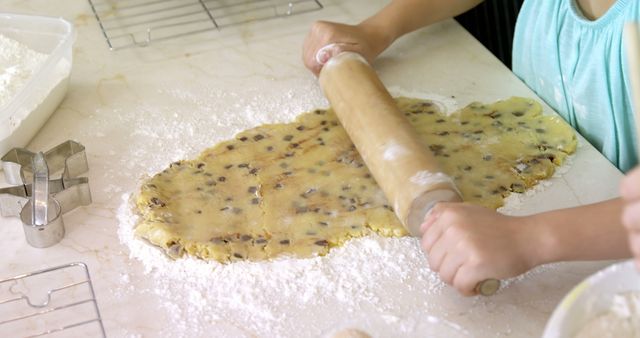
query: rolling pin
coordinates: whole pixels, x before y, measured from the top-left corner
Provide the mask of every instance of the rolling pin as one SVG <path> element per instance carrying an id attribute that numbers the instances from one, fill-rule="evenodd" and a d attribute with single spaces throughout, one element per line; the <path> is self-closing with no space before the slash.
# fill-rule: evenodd
<path id="1" fill-rule="evenodd" d="M 323 67 L 319 76 L 319 83 L 331 106 L 377 182 L 392 205 L 397 217 L 412 236 L 421 237 L 420 227 L 428 211 L 438 202 L 462 202 L 461 197 L 452 179 L 443 173 L 433 156 L 419 140 L 415 130 L 401 112 L 373 69 L 361 55 L 351 52 L 343 52 L 331 58 Z M 490 295 L 496 292 L 499 287 L 499 280 L 488 279 L 477 284 L 476 292 L 483 295 Z"/>

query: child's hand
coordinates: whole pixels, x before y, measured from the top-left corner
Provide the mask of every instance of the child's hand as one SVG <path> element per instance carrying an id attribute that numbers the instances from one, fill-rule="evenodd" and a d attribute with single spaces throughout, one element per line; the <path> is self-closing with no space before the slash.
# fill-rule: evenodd
<path id="1" fill-rule="evenodd" d="M 628 231 L 629 237 L 629 245 L 630 249 L 634 255 L 637 267 L 640 269 L 640 167 L 638 167 L 626 176 L 621 185 L 621 194 L 625 204 L 622 216 L 622 222 Z"/>
<path id="2" fill-rule="evenodd" d="M 303 49 L 303 60 L 306 67 L 316 75 L 318 75 L 323 65 L 332 57 L 344 51 L 351 51 L 359 53 L 370 63 L 391 43 L 384 35 L 376 33 L 376 31 L 364 24 L 354 26 L 350 25 L 321 21 L 317 21 L 312 25 L 311 29 L 304 42 Z M 322 49 L 322 54 L 318 52 Z"/>
<path id="3" fill-rule="evenodd" d="M 430 267 L 439 274 L 443 281 L 453 286 L 461 293 L 468 296 L 475 294 L 475 286 L 479 282 L 489 278 L 505 278 L 517 276 L 538 265 L 532 254 L 534 250 L 530 250 L 534 228 L 524 223 L 525 218 L 506 216 L 482 207 L 464 203 L 438 203 L 426 217 L 421 229 L 423 234 L 421 245 L 427 254 Z"/>

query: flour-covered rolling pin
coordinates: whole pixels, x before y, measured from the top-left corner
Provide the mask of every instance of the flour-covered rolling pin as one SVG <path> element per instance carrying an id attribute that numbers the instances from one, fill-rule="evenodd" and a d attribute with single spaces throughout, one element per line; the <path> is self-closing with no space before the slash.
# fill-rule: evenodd
<path id="1" fill-rule="evenodd" d="M 420 227 L 428 211 L 438 202 L 460 202 L 461 198 L 451 178 L 442 172 L 435 159 L 418 137 L 414 129 L 403 115 L 375 72 L 360 54 L 344 52 L 332 58 L 323 66 L 319 76 L 320 85 L 330 104 L 376 180 L 393 206 L 395 213 L 410 234 L 417 237 L 421 236 Z M 480 283 L 476 289 L 480 294 L 487 295 L 494 294 L 500 284 L 497 280 L 491 279 Z"/>

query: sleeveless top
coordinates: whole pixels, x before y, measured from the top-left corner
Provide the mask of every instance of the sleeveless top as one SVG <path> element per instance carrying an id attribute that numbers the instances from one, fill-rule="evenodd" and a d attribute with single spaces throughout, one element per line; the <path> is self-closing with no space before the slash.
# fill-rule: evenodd
<path id="1" fill-rule="evenodd" d="M 585 18 L 575 0 L 526 0 L 521 9 L 515 29 L 513 51 L 513 72 L 519 77 L 621 171 L 626 172 L 638 163 L 638 137 L 635 130 L 635 122 L 631 102 L 630 89 L 623 38 L 624 23 L 628 21 L 640 21 L 640 0 L 617 0 L 603 16 L 593 22 Z"/>

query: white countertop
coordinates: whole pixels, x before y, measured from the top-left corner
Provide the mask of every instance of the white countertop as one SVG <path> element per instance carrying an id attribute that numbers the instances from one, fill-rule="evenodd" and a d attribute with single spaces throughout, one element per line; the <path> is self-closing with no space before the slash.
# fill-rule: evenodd
<path id="1" fill-rule="evenodd" d="M 93 204 L 64 215 L 67 233 L 62 243 L 47 249 L 35 249 L 26 244 L 19 219 L 2 218 L 0 279 L 54 265 L 80 261 L 88 264 L 108 336 L 159 336 L 176 330 L 166 327 L 184 319 L 188 326 L 176 335 L 200 332 L 207 336 L 322 336 L 342 327 L 359 327 L 376 337 L 469 335 L 474 336 L 539 336 L 555 305 L 573 285 L 606 263 L 565 263 L 546 267 L 510 285 L 492 298 L 463 298 L 449 288 L 433 293 L 424 293 L 423 281 L 410 279 L 395 280 L 392 274 L 381 274 L 379 284 L 368 291 L 375 303 L 344 306 L 336 295 L 314 303 L 314 308 L 297 308 L 279 314 L 273 332 L 258 332 L 247 317 L 239 316 L 228 326 L 233 309 L 212 308 L 217 318 L 179 318 L 160 303 L 188 297 L 179 288 L 157 295 L 152 274 L 145 274 L 141 263 L 129 257 L 129 248 L 118 241 L 116 214 L 124 193 L 132 192 L 142 175 L 155 172 L 176 160 L 193 156 L 208 146 L 233 136 L 236 132 L 263 123 L 290 120 L 297 113 L 326 105 L 314 77 L 305 70 L 300 60 L 301 43 L 312 21 L 321 19 L 354 23 L 377 10 L 385 1 L 322 1 L 325 9 L 293 17 L 244 25 L 136 49 L 109 52 L 86 0 L 1 0 L 0 11 L 64 17 L 75 24 L 78 31 L 71 81 L 66 99 L 29 145 L 30 150 L 46 150 L 70 138 L 87 146 Z M 448 21 L 402 38 L 374 64 L 386 86 L 407 92 L 435 94 L 452 98 L 460 107 L 475 100 L 489 102 L 512 96 L 537 97 L 524 84 L 455 22 Z M 522 200 L 522 206 L 513 213 L 522 214 L 595 202 L 616 196 L 620 173 L 583 139 L 570 169 L 561 177 L 553 178 L 542 191 Z M 445 318 L 450 326 L 429 325 L 429 318 Z M 417 248 L 408 245 L 408 252 Z"/>

